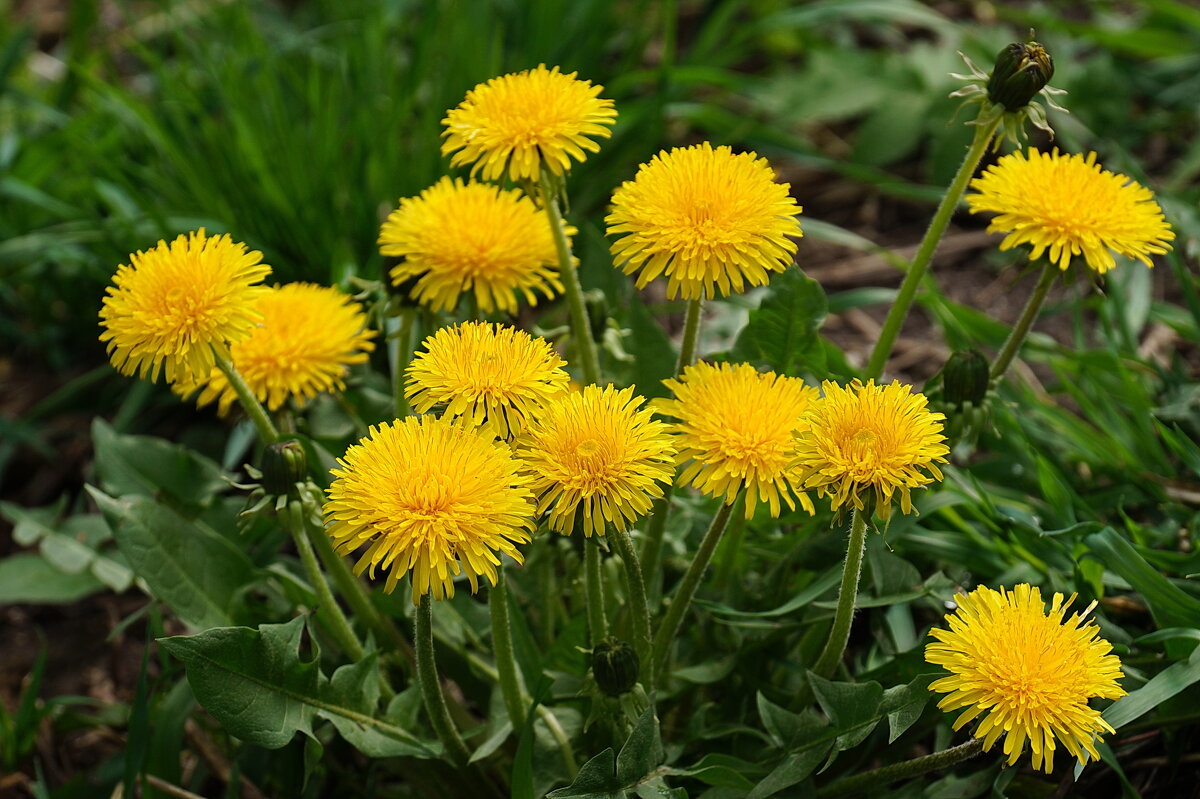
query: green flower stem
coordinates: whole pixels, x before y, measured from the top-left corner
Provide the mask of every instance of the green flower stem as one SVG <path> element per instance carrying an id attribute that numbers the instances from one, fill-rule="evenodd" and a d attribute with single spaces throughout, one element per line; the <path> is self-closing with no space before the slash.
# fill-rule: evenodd
<path id="1" fill-rule="evenodd" d="M 244 380 L 230 361 L 217 357 L 216 365 L 226 377 L 238 398 L 243 408 L 255 426 L 264 444 L 270 444 L 278 440 L 279 434 L 268 414 Z"/>
<path id="2" fill-rule="evenodd" d="M 728 524 L 735 503 L 722 503 L 680 584 L 679 589 L 670 603 L 655 636 L 648 685 L 651 689 L 656 686 L 665 668 L 669 650 L 703 576 Z"/>
<path id="3" fill-rule="evenodd" d="M 546 170 L 542 170 L 541 186 L 542 200 L 547 214 L 559 261 L 559 269 L 570 313 L 573 331 L 579 352 L 584 383 L 598 384 L 600 376 L 598 353 L 593 338 L 583 299 L 583 294 L 566 233 L 565 224 L 558 205 L 560 193 L 552 175 Z"/>
<path id="4" fill-rule="evenodd" d="M 866 516 L 857 510 L 852 513 L 851 528 L 833 626 L 824 649 L 811 671 L 823 678 L 830 677 L 843 656 L 848 638 L 855 607 L 865 545 Z"/>
<path id="5" fill-rule="evenodd" d="M 415 663 L 415 655 L 410 644 L 393 622 L 376 608 L 361 581 L 355 576 L 344 558 L 337 554 L 329 537 L 319 524 L 309 523 L 306 527 L 309 539 L 322 563 L 330 575 L 340 594 L 350 606 L 356 618 L 374 633 L 380 644 L 388 650 L 398 652 L 410 666 Z"/>
<path id="6" fill-rule="evenodd" d="M 673 482 L 664 485 L 663 496 L 654 502 L 649 516 L 642 546 L 642 571 L 648 595 L 657 601 L 661 591 L 662 577 L 660 569 L 664 534 L 674 488 Z"/>
<path id="7" fill-rule="evenodd" d="M 410 409 L 404 391 L 404 378 L 412 353 L 411 340 L 417 312 L 416 307 L 403 307 L 399 310 L 396 330 L 390 338 L 393 392 L 394 398 L 394 411 L 396 418 L 403 418 L 409 415 Z"/>
<path id="8" fill-rule="evenodd" d="M 568 773 L 573 776 L 577 773 L 578 767 L 569 738 L 554 713 L 541 704 L 538 704 L 535 711 L 546 726 L 558 745 Z M 494 682 L 498 682 L 500 678 L 499 673 L 492 665 L 479 657 L 476 653 L 468 651 L 447 638 L 443 634 L 439 634 L 441 643 L 448 647 L 457 648 L 469 665 Z"/>
<path id="9" fill-rule="evenodd" d="M 303 508 L 299 499 L 287 502 L 286 511 L 282 516 L 294 542 L 309 581 L 316 592 L 318 602 L 317 615 L 325 621 L 339 646 L 354 663 L 364 658 L 364 651 L 341 608 L 336 601 L 322 572 L 307 534 Z"/>
<path id="10" fill-rule="evenodd" d="M 737 562 L 746 524 L 744 509 L 745 493 L 739 496 L 734 508 L 730 533 L 724 540 L 720 549 L 722 556 L 719 561 L 715 578 L 715 584 L 719 587 L 723 588 L 728 585 Z"/>
<path id="11" fill-rule="evenodd" d="M 917 290 L 926 273 L 947 226 L 1001 120 L 998 116 L 994 121 L 976 127 L 974 138 L 952 182 L 943 196 L 916 254 L 904 277 L 895 300 L 890 308 L 865 370 L 865 378 L 880 378 L 892 348 L 914 299 Z"/>
<path id="12" fill-rule="evenodd" d="M 601 556 L 598 540 L 594 537 L 587 537 L 584 543 L 585 555 L 584 569 L 585 573 L 585 598 L 592 646 L 596 645 L 609 633 L 605 614 L 603 589 L 601 577 Z"/>
<path id="13" fill-rule="evenodd" d="M 945 769 L 976 756 L 982 751 L 983 740 L 974 738 L 958 746 L 928 755 L 861 773 L 823 787 L 817 793 L 818 799 L 837 799 L 841 797 L 871 795 L 893 782 L 923 775 L 930 772 Z"/>
<path id="14" fill-rule="evenodd" d="M 1050 288 L 1061 270 L 1051 262 L 1047 261 L 1044 266 L 1038 282 L 1031 296 L 1005 342 L 1001 351 L 993 364 L 990 377 L 993 383 L 998 382 L 1003 376 L 1020 349 L 1024 340 L 1042 307 Z"/>
<path id="15" fill-rule="evenodd" d="M 470 753 L 451 719 L 443 692 L 434 657 L 432 626 L 432 600 L 427 592 L 421 597 L 416 614 L 416 631 L 415 638 L 418 678 L 425 707 L 435 731 L 445 748 L 445 754 L 451 762 L 460 767 L 465 766 L 469 761 Z"/>
<path id="16" fill-rule="evenodd" d="M 689 300 L 686 311 L 679 355 L 676 366 L 675 373 L 676 377 L 682 374 L 683 370 L 694 363 L 696 359 L 697 347 L 703 303 L 703 297 Z"/>
<path id="17" fill-rule="evenodd" d="M 608 537 L 614 544 L 618 555 L 623 563 L 634 636 L 633 645 L 641 663 L 649 663 L 650 655 L 650 616 L 640 563 L 628 532 L 610 526 Z"/>
<path id="18" fill-rule="evenodd" d="M 663 496 L 654 502 L 647 524 L 642 550 L 643 575 L 648 595 L 657 599 L 661 590 L 660 566 L 664 532 L 669 515 L 674 487 L 673 483 L 668 483 L 664 488 Z M 688 301 L 679 355 L 675 370 L 675 377 L 679 376 L 685 368 L 695 363 L 703 303 L 702 297 Z"/>
<path id="19" fill-rule="evenodd" d="M 556 618 L 556 609 L 558 593 L 557 576 L 554 562 L 550 557 L 540 558 L 536 568 L 537 580 L 537 589 L 539 597 L 540 609 L 539 620 L 541 625 L 540 636 L 543 647 L 547 649 L 555 642 Z"/>
<path id="20" fill-rule="evenodd" d="M 508 603 L 508 592 L 503 563 L 497 567 L 496 584 L 489 593 L 488 600 L 491 623 L 494 653 L 499 682 L 508 714 L 514 730 L 519 733 L 525 723 L 525 694 L 520 674 L 515 660 Z"/>

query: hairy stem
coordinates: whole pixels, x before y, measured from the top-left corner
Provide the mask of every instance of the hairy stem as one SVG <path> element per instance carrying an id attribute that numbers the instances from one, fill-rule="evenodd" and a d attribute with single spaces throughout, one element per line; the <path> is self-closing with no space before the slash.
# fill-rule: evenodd
<path id="1" fill-rule="evenodd" d="M 605 614 L 603 589 L 601 575 L 601 556 L 598 540 L 594 537 L 589 537 L 584 541 L 585 557 L 585 598 L 589 623 L 591 645 L 595 646 L 609 633 Z"/>
<path id="2" fill-rule="evenodd" d="M 973 739 L 953 748 L 899 763 L 864 772 L 821 788 L 817 793 L 818 799 L 838 799 L 842 797 L 872 795 L 893 782 L 923 775 L 930 772 L 945 769 L 976 756 L 982 749 L 982 739 Z"/>
<path id="3" fill-rule="evenodd" d="M 703 303 L 703 298 L 699 297 L 688 301 L 679 355 L 674 373 L 678 377 L 686 367 L 692 365 L 696 359 L 700 325 Z"/>
<path id="4" fill-rule="evenodd" d="M 525 694 L 520 673 L 515 660 L 508 603 L 508 592 L 504 569 L 502 563 L 497 569 L 497 580 L 488 597 L 495 661 L 504 702 L 514 731 L 519 732 L 525 723 Z"/>
<path id="5" fill-rule="evenodd" d="M 468 764 L 470 754 L 449 714 L 435 662 L 432 631 L 432 600 L 427 592 L 421 598 L 416 615 L 416 649 L 418 678 L 425 707 L 435 731 L 444 746 L 446 757 L 459 768 Z"/>
<path id="6" fill-rule="evenodd" d="M 856 510 L 852 515 L 848 546 L 832 629 L 822 652 L 812 671 L 820 677 L 827 678 L 832 674 L 844 654 L 854 613 L 865 545 L 866 520 L 864 515 Z"/>
<path id="7" fill-rule="evenodd" d="M 357 619 L 373 632 L 382 647 L 399 653 L 410 666 L 415 663 L 415 655 L 409 642 L 391 620 L 379 611 L 371 600 L 367 589 L 351 570 L 345 559 L 337 554 L 329 537 L 318 523 L 308 523 L 306 528 L 309 539 L 321 561 L 337 588 L 338 592 L 349 605 Z"/>
<path id="8" fill-rule="evenodd" d="M 648 663 L 650 656 L 650 618 L 642 572 L 638 558 L 628 532 L 610 527 L 608 538 L 613 542 L 624 567 L 634 637 L 633 644 L 641 663 Z"/>

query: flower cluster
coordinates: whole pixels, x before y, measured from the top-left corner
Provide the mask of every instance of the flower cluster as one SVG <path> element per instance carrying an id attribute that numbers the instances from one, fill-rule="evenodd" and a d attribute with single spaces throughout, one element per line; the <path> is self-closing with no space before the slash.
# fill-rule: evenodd
<path id="1" fill-rule="evenodd" d="M 564 290 L 556 267 L 562 258 L 540 206 L 519 190 L 445 177 L 416 197 L 404 198 L 383 223 L 378 240 L 381 254 L 403 259 L 389 272 L 394 285 L 408 291 L 412 299 L 436 311 L 454 311 L 463 292 L 471 292 L 478 311 L 517 313 L 517 295 L 535 306 L 539 295 L 549 299 Z M 447 113 L 444 124 L 442 154 L 451 156 L 451 167 L 472 165 L 471 177 L 489 181 L 513 180 L 535 185 L 545 172 L 559 177 L 600 147 L 594 139 L 608 137 L 617 114 L 612 101 L 598 97 L 603 87 L 541 65 L 534 69 L 497 77 L 471 89 L 462 103 Z M 563 231 L 568 248 L 575 230 L 569 226 Z M 549 198 L 536 197 L 543 205 Z"/>
<path id="2" fill-rule="evenodd" d="M 443 178 L 386 215 L 377 241 L 381 254 L 396 258 L 387 278 L 426 309 L 426 339 L 398 382 L 417 415 L 379 424 L 337 460 L 323 508 L 328 534 L 340 555 L 358 552 L 355 573 L 386 572 L 386 593 L 408 575 L 413 601 L 453 597 L 457 580 L 496 583 L 503 555 L 520 563 L 537 527 L 589 536 L 630 529 L 676 482 L 730 506 L 743 497 L 747 519 L 763 505 L 773 518 L 827 499 L 833 513 L 854 512 L 860 541 L 866 519 L 916 513 L 913 492 L 941 481 L 949 453 L 941 414 L 930 410 L 923 395 L 898 382 L 809 383 L 744 363 L 695 363 L 664 383 L 673 396 L 648 403 L 631 388 L 591 385 L 572 391 L 564 360 L 551 342 L 506 324 L 475 321 L 440 327 L 465 298 L 472 314 L 516 314 L 573 286 L 573 314 L 581 314 L 569 238 L 578 232 L 561 221 L 563 176 L 611 135 L 617 112 L 598 85 L 543 65 L 478 84 L 443 120 L 443 152 L 452 167 L 470 167 L 470 180 Z M 101 308 L 102 341 L 120 373 L 167 380 L 174 390 L 227 413 L 236 400 L 275 411 L 345 388 L 350 367 L 367 362 L 375 346 L 365 311 L 338 289 L 302 283 L 268 287 L 262 255 L 225 235 L 210 236 L 202 229 L 132 256 L 116 271 Z M 1065 617 L 1072 598 L 1054 594 L 1048 613 L 1038 588 L 1022 585 L 956 595 L 957 608 L 924 651 L 927 661 L 949 672 L 931 685 L 945 711 L 961 710 L 955 730 L 976 720 L 985 751 L 1001 739 L 1011 765 L 1029 742 L 1035 767 L 1051 771 L 1059 742 L 1077 759 L 1097 758 L 1095 738 L 1113 729 L 1088 702 L 1121 697 L 1120 663 L 1085 612 Z M 802 209 L 765 159 L 706 142 L 660 152 L 615 190 L 606 220 L 613 262 L 642 288 L 663 276 L 666 296 L 688 300 L 691 329 L 703 301 L 761 286 L 794 263 Z M 988 231 L 1005 233 L 1001 251 L 1024 245 L 1065 271 L 1078 255 L 1099 275 L 1114 267 L 1116 254 L 1144 262 L 1167 251 L 1175 236 L 1149 190 L 1085 157 L 1031 149 L 1004 157 L 971 182 L 970 211 L 996 213 Z M 982 120 L 1016 131 L 1027 118 L 1044 127 L 1044 111 L 1031 100 L 1048 94 L 1054 64 L 1040 44 L 1029 42 L 1002 50 L 991 76 L 975 70 L 974 85 L 959 94 L 984 105 Z M 964 404 L 983 401 L 992 379 L 984 362 Z"/>
<path id="3" fill-rule="evenodd" d="M 258 298 L 254 305 L 262 320 L 249 335 L 230 344 L 231 362 L 258 400 L 274 412 L 292 398 L 301 406 L 320 393 L 342 391 L 349 366 L 366 362 L 373 347 L 373 331 L 366 329 L 365 315 L 359 306 L 335 288 L 303 283 L 294 283 L 272 288 Z M 199 389 L 198 405 L 202 406 L 217 400 L 220 415 L 228 413 L 237 396 L 225 373 L 215 368 L 203 379 L 175 383 L 175 390 L 185 396 Z"/>

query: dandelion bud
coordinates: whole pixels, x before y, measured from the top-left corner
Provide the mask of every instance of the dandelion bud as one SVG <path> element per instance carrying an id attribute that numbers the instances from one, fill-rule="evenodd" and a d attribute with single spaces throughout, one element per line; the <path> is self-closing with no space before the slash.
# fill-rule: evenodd
<path id="1" fill-rule="evenodd" d="M 1026 43 L 1012 43 L 1000 51 L 987 84 L 988 100 L 1001 105 L 1009 112 L 1022 109 L 1047 85 L 1054 73 L 1053 60 L 1041 44 L 1031 41 Z"/>
<path id="2" fill-rule="evenodd" d="M 639 676 L 640 664 L 638 656 L 630 644 L 612 637 L 607 637 L 596 645 L 592 654 L 592 668 L 595 681 L 602 691 L 609 696 L 616 697 L 629 691 L 636 685 Z"/>
<path id="3" fill-rule="evenodd" d="M 298 441 L 284 441 L 270 444 L 264 451 L 262 462 L 262 485 L 266 493 L 271 495 L 284 496 L 295 493 L 295 485 L 307 479 L 307 459 L 305 451 Z"/>
<path id="4" fill-rule="evenodd" d="M 975 349 L 954 352 L 943 368 L 943 397 L 948 404 L 960 408 L 967 403 L 977 406 L 981 405 L 987 393 L 990 380 L 990 366 L 988 360 Z"/>

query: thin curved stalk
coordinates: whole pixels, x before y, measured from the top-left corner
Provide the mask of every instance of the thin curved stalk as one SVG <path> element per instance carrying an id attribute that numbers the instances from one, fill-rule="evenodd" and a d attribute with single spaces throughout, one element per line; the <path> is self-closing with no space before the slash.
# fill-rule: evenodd
<path id="1" fill-rule="evenodd" d="M 895 300 L 890 308 L 865 370 L 866 378 L 879 378 L 914 299 L 917 290 L 926 273 L 947 226 L 1001 120 L 999 116 L 995 121 L 976 127 L 974 138 L 954 178 L 944 194 L 902 282 Z"/>
<path id="2" fill-rule="evenodd" d="M 339 646 L 354 663 L 360 661 L 364 655 L 364 649 L 351 628 L 347 618 L 334 598 L 318 562 L 306 531 L 302 506 L 297 499 L 288 502 L 282 517 L 295 545 L 307 577 L 317 595 L 318 606 L 315 612 L 325 621 Z"/>
<path id="3" fill-rule="evenodd" d="M 735 503 L 722 503 L 710 526 L 660 624 L 654 639 L 650 671 L 649 688 L 655 687 L 665 667 L 670 646 L 677 634 L 685 613 L 690 606 L 700 581 L 727 526 Z"/>
<path id="4" fill-rule="evenodd" d="M 312 516 L 306 516 L 308 537 L 321 561 L 343 599 L 348 603 L 356 618 L 374 633 L 379 644 L 386 650 L 398 652 L 411 667 L 415 662 L 415 655 L 411 645 L 392 620 L 380 612 L 371 600 L 367 589 L 353 573 L 345 558 L 337 554 L 330 539 L 320 524 L 312 520 Z"/>
<path id="5" fill-rule="evenodd" d="M 598 384 L 600 376 L 598 352 L 592 336 L 581 287 L 566 233 L 565 224 L 559 208 L 559 191 L 548 170 L 543 170 L 541 184 L 542 201 L 549 221 L 559 262 L 559 271 L 568 305 L 582 372 L 585 383 Z"/>
<path id="6" fill-rule="evenodd" d="M 605 613 L 603 587 L 601 577 L 601 555 L 598 542 L 594 537 L 589 537 L 584 541 L 585 555 L 585 598 L 589 623 L 590 641 L 594 648 L 609 632 Z"/>
<path id="7" fill-rule="evenodd" d="M 1050 289 L 1061 270 L 1051 262 L 1047 262 L 1044 266 L 1036 286 L 1005 342 L 1001 351 L 993 364 L 990 377 L 993 382 L 998 382 L 1006 372 L 1018 352 L 1040 311 Z"/>
<path id="8" fill-rule="evenodd" d="M 666 525 L 670 512 L 670 506 L 674 488 L 673 481 L 664 486 L 662 497 L 654 501 L 647 523 L 641 553 L 642 572 L 648 595 L 656 603 L 661 593 L 662 583 L 661 566 L 662 548 Z"/>
<path id="9" fill-rule="evenodd" d="M 411 345 L 412 333 L 415 323 L 417 309 L 413 307 L 404 307 L 399 310 L 396 330 L 390 339 L 394 408 L 395 418 L 403 418 L 409 415 L 410 411 L 403 385 L 405 373 L 412 354 Z"/>
<path id="10" fill-rule="evenodd" d="M 278 440 L 279 434 L 269 415 L 240 374 L 231 362 L 218 357 L 215 364 L 225 376 L 238 398 L 241 405 L 256 428 L 263 443 L 270 444 Z"/>

